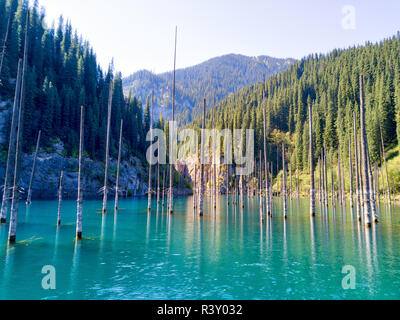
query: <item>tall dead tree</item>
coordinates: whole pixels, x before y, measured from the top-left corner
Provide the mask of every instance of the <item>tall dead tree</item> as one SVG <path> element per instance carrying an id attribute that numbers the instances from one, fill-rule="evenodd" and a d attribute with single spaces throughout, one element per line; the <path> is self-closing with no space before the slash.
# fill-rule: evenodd
<path id="1" fill-rule="evenodd" d="M 115 204 L 114 206 L 115 210 L 118 210 L 119 191 L 119 185 L 120 171 L 120 167 L 122 148 L 122 142 L 123 124 L 123 119 L 121 119 L 120 129 L 119 146 L 118 156 L 117 169 L 116 183 L 115 190 Z"/>
<path id="2" fill-rule="evenodd" d="M 32 184 L 35 170 L 37 157 L 39 149 L 40 144 L 41 132 L 42 131 L 39 131 L 37 141 L 35 152 L 34 156 L 33 161 L 32 169 L 30 179 L 28 191 L 28 194 L 26 204 L 29 205 L 31 204 L 32 200 Z"/>
<path id="3" fill-rule="evenodd" d="M 62 196 L 62 189 L 63 175 L 63 171 L 61 171 L 59 182 L 58 197 L 58 209 L 57 222 L 57 226 L 60 226 L 61 224 L 61 214 Z"/>
<path id="4" fill-rule="evenodd" d="M 17 218 L 18 214 L 18 208 L 20 192 L 20 161 L 19 157 L 22 152 L 23 123 L 23 122 L 25 81 L 25 75 L 27 71 L 28 65 L 28 41 L 29 19 L 30 10 L 28 8 L 26 15 L 25 35 L 23 63 L 21 81 L 21 87 L 19 95 L 19 102 L 18 121 L 16 131 L 15 156 L 14 161 L 14 177 L 12 190 L 11 207 L 10 219 L 9 234 L 9 243 L 15 243 L 16 239 Z"/>
<path id="5" fill-rule="evenodd" d="M 283 184 L 283 209 L 284 219 L 287 219 L 287 194 L 286 175 L 286 163 L 285 146 L 286 145 L 282 144 L 282 158 L 283 172 L 283 176 L 282 180 Z"/>
<path id="6" fill-rule="evenodd" d="M 150 143 L 153 143 L 153 115 L 154 95 L 154 77 L 153 75 L 152 86 L 152 94 L 151 101 L 150 120 L 150 128 L 149 126 L 150 134 Z M 149 170 L 148 189 L 148 212 L 151 212 L 152 191 L 152 165 L 150 160 L 149 162 Z M 150 153 L 153 154 L 152 145 Z"/>
<path id="7" fill-rule="evenodd" d="M 351 136 L 349 136 L 349 171 L 350 179 L 349 183 L 350 187 L 350 208 L 354 208 L 354 202 L 353 204 L 354 199 L 353 190 L 353 168 L 352 153 Z"/>
<path id="8" fill-rule="evenodd" d="M 6 221 L 10 196 L 10 186 L 11 170 L 15 154 L 16 134 L 17 123 L 18 119 L 20 94 L 22 66 L 22 59 L 20 59 L 18 63 L 18 70 L 17 74 L 16 83 L 15 93 L 12 112 L 9 142 L 5 173 L 1 211 L 0 223 L 4 224 Z"/>
<path id="9" fill-rule="evenodd" d="M 76 233 L 76 237 L 78 240 L 82 239 L 82 212 L 83 198 L 82 181 L 83 169 L 82 162 L 83 158 L 84 124 L 84 108 L 85 107 L 81 106 L 80 129 L 79 155 L 78 184 L 77 207 L 77 212 Z"/>
<path id="10" fill-rule="evenodd" d="M 205 144 L 205 114 L 206 104 L 206 100 L 204 97 L 203 104 L 202 121 L 201 142 L 201 146 L 200 167 L 200 180 L 199 201 L 199 206 L 198 204 L 199 211 L 199 215 L 203 217 L 204 211 L 204 162 L 205 154 L 204 150 Z"/>
<path id="11" fill-rule="evenodd" d="M 331 183 L 331 201 L 332 209 L 334 209 L 336 207 L 335 191 L 334 177 L 334 173 L 332 157 L 332 150 L 330 153 L 330 159 Z"/>
<path id="12" fill-rule="evenodd" d="M 172 122 L 176 121 L 175 120 L 175 96 L 176 74 L 176 59 L 177 37 L 177 29 L 176 27 L 175 34 L 175 41 L 174 62 L 173 78 L 172 107 Z M 173 205 L 173 165 L 174 159 L 170 159 L 170 187 L 169 191 L 170 195 L 169 196 L 170 201 L 169 202 L 169 210 L 170 214 L 174 214 Z M 174 153 L 173 151 L 174 147 L 174 142 L 171 137 L 170 145 L 171 153 L 172 156 Z"/>
<path id="13" fill-rule="evenodd" d="M 369 154 L 369 150 L 367 147 L 367 153 L 368 175 L 370 195 L 371 210 L 371 214 L 373 218 L 375 223 L 379 223 L 379 219 L 377 213 L 376 202 L 374 188 L 374 181 L 372 173 L 370 156 Z"/>
<path id="14" fill-rule="evenodd" d="M 110 81 L 109 92 L 108 107 L 107 128 L 106 143 L 106 147 L 105 168 L 104 180 L 103 195 L 103 206 L 102 210 L 103 214 L 107 212 L 107 208 L 108 182 L 108 175 L 109 153 L 110 135 L 111 115 L 112 103 L 113 87 L 113 83 L 111 79 Z"/>
<path id="15" fill-rule="evenodd" d="M 322 204 L 322 163 L 321 165 L 322 161 L 322 156 L 320 156 L 318 160 L 319 179 L 319 202 L 321 206 Z"/>
<path id="16" fill-rule="evenodd" d="M 360 179 L 360 175 L 359 156 L 359 152 L 357 134 L 356 114 L 353 111 L 353 125 L 354 143 L 355 149 L 354 147 L 355 152 L 355 156 L 356 182 L 356 207 L 357 217 L 358 221 L 361 221 L 361 198 Z"/>
<path id="17" fill-rule="evenodd" d="M 367 146 L 368 146 L 365 128 L 364 100 L 363 85 L 363 75 L 360 75 L 360 122 L 361 144 L 361 165 L 362 169 L 363 191 L 363 199 L 365 223 L 366 226 L 369 227 L 371 226 L 371 206 L 369 192 L 370 192 L 369 187 L 368 167 Z"/>
<path id="18" fill-rule="evenodd" d="M 314 163 L 313 156 L 314 152 L 313 143 L 313 133 L 312 112 L 312 106 L 310 102 L 308 106 L 309 116 L 309 152 L 310 174 L 310 214 L 313 218 L 314 217 L 316 213 L 315 208 L 315 193 L 314 174 Z"/>
<path id="19" fill-rule="evenodd" d="M 263 132 L 264 154 L 264 159 L 265 177 L 266 175 L 265 182 L 265 194 L 266 202 L 265 200 L 266 214 L 271 217 L 272 212 L 270 204 L 270 195 L 268 174 L 267 157 L 267 134 L 266 113 L 266 102 L 265 81 L 265 75 L 263 78 L 262 96 L 263 94 Z"/>
<path id="20" fill-rule="evenodd" d="M 157 207 L 160 203 L 160 162 L 158 158 L 157 165 Z M 158 156 L 159 154 L 159 147 L 160 149 L 159 140 L 158 142 Z"/>

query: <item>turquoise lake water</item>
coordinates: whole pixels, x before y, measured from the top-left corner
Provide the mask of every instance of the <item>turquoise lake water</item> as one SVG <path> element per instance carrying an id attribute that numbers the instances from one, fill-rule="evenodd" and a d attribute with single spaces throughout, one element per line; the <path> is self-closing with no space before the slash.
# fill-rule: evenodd
<path id="1" fill-rule="evenodd" d="M 225 197 L 220 197 L 216 212 L 210 209 L 210 203 L 206 202 L 204 218 L 199 218 L 193 211 L 191 198 L 175 199 L 175 214 L 171 217 L 160 209 L 150 214 L 146 213 L 147 199 L 122 199 L 119 204 L 122 210 L 104 215 L 97 213 L 101 206 L 101 201 L 84 201 L 83 226 L 84 241 L 75 242 L 76 201 L 64 201 L 62 209 L 62 227 L 56 228 L 57 201 L 35 201 L 28 209 L 21 201 L 16 245 L 7 246 L 8 225 L 0 225 L 0 299 L 227 299 L 400 299 L 400 209 L 394 206 L 390 212 L 383 204 L 380 212 L 381 223 L 368 230 L 353 218 L 350 209 L 322 214 L 320 210 L 313 221 L 309 216 L 309 200 L 289 200 L 289 216 L 286 223 L 283 218 L 281 199 L 274 199 L 274 218 L 260 225 L 259 199 L 247 199 L 244 211 L 232 205 L 227 210 Z M 44 275 L 40 272 L 45 265 L 54 265 L 56 272 L 56 290 L 44 290 L 41 285 Z M 356 290 L 344 290 L 342 270 L 348 264 L 356 269 Z"/>

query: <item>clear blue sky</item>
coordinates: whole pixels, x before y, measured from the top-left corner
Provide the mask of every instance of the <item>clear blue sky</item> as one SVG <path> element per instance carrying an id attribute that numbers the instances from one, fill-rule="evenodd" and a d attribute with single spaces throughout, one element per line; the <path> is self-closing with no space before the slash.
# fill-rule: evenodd
<path id="1" fill-rule="evenodd" d="M 84 38 L 89 40 L 97 53 L 99 61 L 104 68 L 114 56 L 116 69 L 122 72 L 124 76 L 141 69 L 153 70 L 157 73 L 173 69 L 173 61 L 174 27 L 178 25 L 178 46 L 177 67 L 181 68 L 197 64 L 215 56 L 231 53 L 245 54 L 251 56 L 264 55 L 300 58 L 311 53 L 326 53 L 335 48 L 342 48 L 357 44 L 362 44 L 369 40 L 374 42 L 395 34 L 400 28 L 400 0 L 339 0 L 335 1 L 319 0 L 139 0 L 40 0 L 40 4 L 46 8 L 48 25 L 61 14 L 71 21 L 73 26 Z M 343 14 L 342 10 L 347 4 L 355 8 L 355 30 L 351 14 Z M 350 18 L 345 20 L 345 29 L 342 22 L 345 16 Z"/>

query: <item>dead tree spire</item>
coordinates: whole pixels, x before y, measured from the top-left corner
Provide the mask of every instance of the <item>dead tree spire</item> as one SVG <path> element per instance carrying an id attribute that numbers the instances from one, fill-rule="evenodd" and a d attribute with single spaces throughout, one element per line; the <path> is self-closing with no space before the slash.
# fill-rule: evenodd
<path id="1" fill-rule="evenodd" d="M 32 168 L 29 185 L 28 192 L 28 194 L 26 204 L 29 205 L 31 204 L 32 200 L 32 184 L 35 170 L 37 157 L 39 150 L 41 134 L 41 131 L 39 131 L 37 141 L 34 157 L 33 162 Z"/>
<path id="2" fill-rule="evenodd" d="M 109 154 L 110 134 L 111 116 L 112 102 L 113 88 L 113 84 L 112 79 L 110 79 L 109 92 L 108 107 L 107 126 L 106 147 L 105 169 L 104 181 L 103 194 L 103 206 L 102 210 L 103 214 L 107 212 L 107 203 L 108 185 L 107 187 L 108 181 L 108 174 Z"/>

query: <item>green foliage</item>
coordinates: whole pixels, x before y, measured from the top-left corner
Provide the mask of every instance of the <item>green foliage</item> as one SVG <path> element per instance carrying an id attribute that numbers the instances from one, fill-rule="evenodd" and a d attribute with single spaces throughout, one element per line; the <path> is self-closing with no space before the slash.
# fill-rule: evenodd
<path id="1" fill-rule="evenodd" d="M 23 145 L 24 151 L 29 152 L 35 144 L 38 130 L 42 130 L 42 147 L 50 147 L 56 137 L 63 142 L 68 156 L 75 156 L 79 141 L 80 105 L 85 106 L 84 147 L 90 157 L 99 160 L 104 160 L 107 107 L 110 81 L 114 82 L 111 128 L 111 156 L 116 157 L 118 150 L 120 120 L 124 118 L 124 143 L 130 152 L 142 158 L 145 150 L 145 131 L 141 101 L 131 96 L 126 101 L 123 93 L 121 73 L 114 74 L 112 63 L 106 73 L 98 65 L 95 52 L 88 42 L 74 32 L 70 23 L 60 17 L 57 27 L 47 27 L 45 23 L 45 12 L 40 10 L 36 0 L 30 10 L 28 37 L 28 66 L 25 79 L 25 85 Z M 14 96 L 18 59 L 23 56 L 25 35 L 25 23 L 29 0 L 0 0 L 0 34 L 1 44 L 5 37 L 8 17 L 11 16 L 11 24 L 8 37 L 3 69 L 0 78 L 1 82 L 0 93 L 3 101 L 12 100 Z"/>

